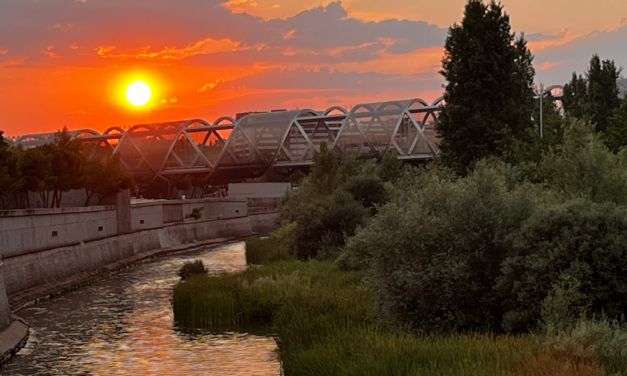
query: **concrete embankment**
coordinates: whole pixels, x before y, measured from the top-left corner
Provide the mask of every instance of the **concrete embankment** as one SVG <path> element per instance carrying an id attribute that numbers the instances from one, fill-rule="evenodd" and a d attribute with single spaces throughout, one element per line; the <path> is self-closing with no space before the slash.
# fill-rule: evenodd
<path id="1" fill-rule="evenodd" d="M 22 304 L 107 274 L 122 267 L 159 254 L 202 245 L 206 242 L 218 239 L 240 238 L 255 233 L 266 233 L 271 231 L 276 216 L 275 212 L 242 217 L 225 219 L 201 220 L 196 222 L 166 226 L 157 229 L 145 230 L 82 243 L 76 245 L 13 255 L 4 258 L 4 282 L 10 305 L 14 309 Z"/>

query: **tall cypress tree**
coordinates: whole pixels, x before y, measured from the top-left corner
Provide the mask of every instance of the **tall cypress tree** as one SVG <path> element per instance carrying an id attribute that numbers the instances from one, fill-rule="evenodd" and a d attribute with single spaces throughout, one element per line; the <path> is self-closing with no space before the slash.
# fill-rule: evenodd
<path id="1" fill-rule="evenodd" d="M 527 129 L 533 126 L 531 114 L 534 106 L 533 87 L 534 70 L 532 64 L 533 57 L 527 47 L 524 37 L 517 38 L 511 30 L 509 16 L 503 11 L 503 7 L 493 1 L 488 5 L 479 0 L 470 0 L 467 4 L 461 25 L 454 24 L 449 30 L 445 46 L 442 74 L 448 82 L 444 97 L 446 102 L 436 126 L 440 136 L 440 150 L 442 161 L 463 175 L 474 161 L 490 155 L 501 155 L 507 146 L 508 137 L 527 138 Z"/>

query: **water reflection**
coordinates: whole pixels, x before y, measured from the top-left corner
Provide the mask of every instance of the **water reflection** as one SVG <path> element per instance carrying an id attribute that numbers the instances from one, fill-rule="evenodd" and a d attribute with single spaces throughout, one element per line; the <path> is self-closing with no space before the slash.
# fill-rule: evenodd
<path id="1" fill-rule="evenodd" d="M 171 302 L 172 288 L 178 280 L 176 273 L 185 261 L 201 258 L 213 273 L 232 272 L 245 268 L 244 243 L 237 243 L 194 254 L 171 257 L 146 264 L 80 290 L 20 311 L 19 315 L 33 325 L 29 342 L 16 358 L 0 370 L 1 375 L 230 375 L 276 376 L 280 374 L 280 367 L 273 353 L 276 345 L 272 339 L 244 334 L 191 336 L 173 329 Z"/>

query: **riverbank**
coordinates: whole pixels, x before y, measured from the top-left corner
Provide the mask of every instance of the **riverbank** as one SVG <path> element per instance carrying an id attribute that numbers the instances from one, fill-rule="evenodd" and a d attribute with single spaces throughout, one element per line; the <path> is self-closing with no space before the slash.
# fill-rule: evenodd
<path id="1" fill-rule="evenodd" d="M 244 246 L 241 241 L 227 244 L 174 253 L 145 262 L 85 287 L 22 309 L 18 312 L 31 326 L 31 338 L 24 349 L 0 371 L 1 375 L 158 375 L 176 376 L 189 375 L 234 375 L 279 376 L 280 370 L 274 352 L 276 345 L 272 338 L 242 334 L 215 335 L 208 333 L 190 333 L 182 331 L 173 325 L 171 299 L 173 286 L 180 280 L 176 272 L 187 262 L 201 259 L 212 274 L 238 271 L 245 267 Z"/>
<path id="2" fill-rule="evenodd" d="M 29 326 L 21 319 L 19 317 L 13 316 L 13 320 L 9 327 L 0 332 L 0 367 L 10 360 L 24 347 L 28 340 L 29 336 Z"/>
<path id="3" fill-rule="evenodd" d="M 598 364 L 551 352 L 544 343 L 544 338 L 532 335 L 516 336 L 496 336 L 489 334 L 423 336 L 388 327 L 376 319 L 376 304 L 374 296 L 363 284 L 362 272 L 347 272 L 339 270 L 331 261 L 304 261 L 289 260 L 268 262 L 260 266 L 253 266 L 238 274 L 215 277 L 199 276 L 175 286 L 173 300 L 175 320 L 179 325 L 221 332 L 257 327 L 276 337 L 279 357 L 285 375 L 356 375 L 398 376 L 405 375 L 500 375 L 523 376 L 551 375 L 576 376 L 599 376 L 603 374 Z"/>
<path id="4" fill-rule="evenodd" d="M 236 218 L 203 220 L 197 222 L 179 225 L 170 225 L 162 228 L 141 231 L 134 233 L 114 236 L 70 246 L 45 250 L 19 255 L 14 255 L 4 258 L 4 278 L 10 307 L 14 311 L 23 306 L 44 298 L 58 295 L 81 287 L 147 259 L 215 244 L 248 236 L 268 230 L 264 224 L 271 223 L 276 215 L 271 213 Z"/>

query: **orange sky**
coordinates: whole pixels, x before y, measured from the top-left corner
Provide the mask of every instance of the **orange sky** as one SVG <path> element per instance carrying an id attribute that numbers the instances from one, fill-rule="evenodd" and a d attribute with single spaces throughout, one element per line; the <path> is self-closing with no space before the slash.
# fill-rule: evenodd
<path id="1" fill-rule="evenodd" d="M 110 126 L 202 117 L 210 122 L 221 115 L 233 115 L 237 112 L 278 108 L 307 108 L 322 109 L 334 105 L 349 105 L 362 102 L 421 97 L 429 101 L 441 94 L 442 78 L 437 74 L 447 27 L 461 18 L 465 0 L 346 0 L 339 2 L 311 0 L 58 0 L 1 0 L 0 5 L 0 128 L 9 136 L 57 130 L 67 125 L 70 129 L 91 128 L 102 131 Z M 588 0 L 503 0 L 516 31 L 524 31 L 536 56 L 537 81 L 547 84 L 563 84 L 574 70 L 583 71 L 592 53 L 616 60 L 618 65 L 627 66 L 627 5 L 624 0 L 597 0 L 592 12 Z M 152 86 L 154 97 L 144 109 L 131 108 L 124 99 L 125 86 L 136 79 L 143 79 Z"/>

